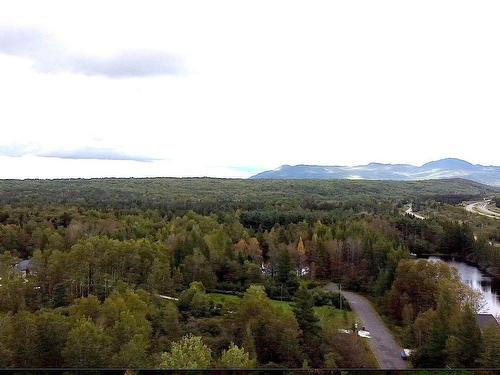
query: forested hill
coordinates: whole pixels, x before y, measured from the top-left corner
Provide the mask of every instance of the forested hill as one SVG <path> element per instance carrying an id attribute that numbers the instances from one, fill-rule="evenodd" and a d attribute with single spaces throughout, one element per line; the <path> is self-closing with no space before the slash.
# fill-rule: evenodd
<path id="1" fill-rule="evenodd" d="M 445 263 L 410 260 L 411 254 L 445 254 L 464 259 L 500 275 L 500 248 L 490 245 L 499 236 L 497 222 L 439 202 L 454 202 L 495 193 L 491 188 L 464 180 L 405 182 L 358 181 L 278 181 L 153 178 L 145 179 L 45 180 L 1 180 L 0 188 L 0 368 L 266 368 L 372 368 L 378 365 L 361 337 L 347 330 L 355 329 L 357 318 L 339 292 L 322 288 L 325 282 L 341 283 L 342 289 L 369 295 L 401 336 L 403 346 L 415 350 L 410 359 L 414 368 L 499 367 L 500 332 L 494 327 L 481 333 L 473 312 L 480 307 L 475 295 Z M 418 206 L 461 212 L 457 221 L 436 217 L 424 221 L 401 213 L 405 199 Z"/>
<path id="2" fill-rule="evenodd" d="M 325 210 L 339 202 L 365 202 L 399 201 L 419 199 L 432 199 L 456 203 L 462 200 L 476 198 L 498 194 L 499 189 L 462 179 L 430 180 L 420 181 L 312 180 L 259 180 L 196 178 L 104 178 L 100 179 L 18 180 L 0 180 L 0 204 L 16 206 L 21 205 L 45 206 L 49 205 L 80 206 L 95 208 L 104 208 L 143 209 L 152 208 L 175 212 L 190 210 L 201 212 L 223 211 L 227 209 L 240 209 L 245 210 L 272 207 L 284 210 L 296 208 L 316 209 L 321 205 Z"/>

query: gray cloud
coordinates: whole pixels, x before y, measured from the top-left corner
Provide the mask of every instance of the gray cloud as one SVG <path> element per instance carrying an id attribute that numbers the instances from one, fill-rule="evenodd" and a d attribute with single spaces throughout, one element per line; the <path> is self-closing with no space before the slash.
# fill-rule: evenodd
<path id="1" fill-rule="evenodd" d="M 101 75 L 118 78 L 135 77 L 141 77 L 159 75 L 171 75 L 180 74 L 182 70 L 179 62 L 177 58 L 171 55 L 162 52 L 146 50 L 129 50 L 110 58 L 94 58 L 82 56 L 71 56 L 66 62 L 66 68 L 70 71 L 87 75 Z"/>
<path id="2" fill-rule="evenodd" d="M 11 55 L 30 56 L 37 53 L 43 45 L 47 43 L 51 39 L 49 35 L 39 30 L 24 28 L 12 28 L 0 27 L 0 52 Z"/>
<path id="3" fill-rule="evenodd" d="M 110 148 L 86 147 L 72 150 L 56 150 L 38 153 L 37 156 L 67 159 L 87 159 L 110 160 L 127 160 L 145 162 L 153 161 L 159 159 L 141 155 L 132 155 Z"/>
<path id="4" fill-rule="evenodd" d="M 15 157 L 20 157 L 26 155 L 30 155 L 42 157 L 48 157 L 66 159 L 86 159 L 109 160 L 124 160 L 146 162 L 160 160 L 160 158 L 145 155 L 129 154 L 116 149 L 103 147 L 86 147 L 71 149 L 43 150 L 40 146 L 28 144 L 13 144 L 9 145 L 4 145 L 0 146 L 0 155 Z"/>
<path id="5" fill-rule="evenodd" d="M 183 70 L 181 61 L 177 56 L 156 50 L 126 50 L 110 57 L 100 57 L 83 55 L 75 53 L 69 53 L 63 46 L 59 45 L 53 37 L 40 30 L 24 28 L 0 28 L 0 53 L 9 55 L 25 57 L 31 59 L 35 68 L 39 71 L 47 73 L 70 72 L 92 76 L 99 75 L 114 78 L 142 77 L 164 75 L 175 75 L 182 74 Z"/>

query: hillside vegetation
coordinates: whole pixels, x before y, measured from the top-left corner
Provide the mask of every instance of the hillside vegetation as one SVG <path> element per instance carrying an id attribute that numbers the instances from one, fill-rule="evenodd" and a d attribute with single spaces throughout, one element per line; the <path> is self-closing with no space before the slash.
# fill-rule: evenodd
<path id="1" fill-rule="evenodd" d="M 137 208 L 158 208 L 166 210 L 216 210 L 273 207 L 292 207 L 313 208 L 315 204 L 327 205 L 336 203 L 365 200 L 376 201 L 453 197 L 470 198 L 495 194 L 499 189 L 462 179 L 429 180 L 423 181 L 373 181 L 339 180 L 332 181 L 316 180 L 253 180 L 202 178 L 101 178 L 103 179 L 15 180 L 0 180 L 0 204 L 21 205 L 76 205 L 88 207 Z"/>
<path id="2" fill-rule="evenodd" d="M 478 334 L 475 318 L 465 307 L 476 308 L 474 296 L 448 266 L 410 261 L 410 252 L 455 254 L 500 271 L 500 248 L 488 245 L 488 241 L 475 240 L 469 223 L 443 217 L 422 221 L 401 213 L 405 202 L 417 200 L 419 205 L 482 197 L 494 193 L 489 187 L 463 180 L 404 182 L 354 181 L 266 181 L 156 178 L 152 179 L 125 179 L 0 181 L 0 367 L 295 367 L 373 367 L 373 359 L 360 337 L 337 329 L 352 328 L 355 318 L 346 300 L 339 293 L 323 291 L 323 282 L 342 283 L 342 288 L 371 295 L 408 337 L 408 342 L 417 349 L 414 363 L 420 367 L 493 367 L 500 341 L 495 330 L 484 341 Z M 467 346 L 463 341 L 471 335 L 478 338 Z M 473 353 L 465 358 L 460 355 L 464 350 Z M 460 329 L 461 324 L 468 324 L 467 332 Z"/>

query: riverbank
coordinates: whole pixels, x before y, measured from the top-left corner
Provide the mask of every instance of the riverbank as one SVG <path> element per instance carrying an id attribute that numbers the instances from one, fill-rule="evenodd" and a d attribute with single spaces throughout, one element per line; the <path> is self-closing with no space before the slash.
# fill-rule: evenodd
<path id="1" fill-rule="evenodd" d="M 474 290 L 481 293 L 484 305 L 480 312 L 494 315 L 495 316 L 500 316 L 500 280 L 495 277 L 481 270 L 470 262 L 463 261 L 453 257 L 444 257 L 432 256 L 427 259 L 432 262 L 443 262 L 456 269 L 462 282 L 466 284 Z"/>
<path id="2" fill-rule="evenodd" d="M 479 270 L 484 273 L 488 276 L 494 278 L 500 282 L 500 272 L 495 272 L 492 266 L 485 266 L 470 260 L 459 255 L 448 254 L 436 253 L 427 253 L 423 254 L 419 254 L 416 259 L 426 259 L 432 256 L 434 257 L 438 257 L 449 260 L 452 260 L 465 263 L 468 265 L 475 267 Z"/>

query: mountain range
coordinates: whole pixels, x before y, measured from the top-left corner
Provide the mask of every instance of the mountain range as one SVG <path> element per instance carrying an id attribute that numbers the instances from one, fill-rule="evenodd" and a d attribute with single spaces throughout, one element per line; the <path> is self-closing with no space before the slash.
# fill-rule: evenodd
<path id="1" fill-rule="evenodd" d="M 452 178 L 462 178 L 493 186 L 500 186 L 500 166 L 485 166 L 478 164 L 472 164 L 464 160 L 453 158 L 447 158 L 435 161 L 432 161 L 421 166 L 416 166 L 408 164 L 393 164 L 371 163 L 366 165 L 348 166 L 290 165 L 283 165 L 276 169 L 262 172 L 250 177 L 252 179 L 355 179 L 378 180 L 402 180 L 406 181 L 413 180 L 439 179 Z"/>

